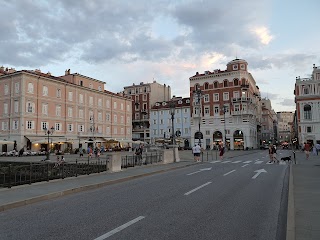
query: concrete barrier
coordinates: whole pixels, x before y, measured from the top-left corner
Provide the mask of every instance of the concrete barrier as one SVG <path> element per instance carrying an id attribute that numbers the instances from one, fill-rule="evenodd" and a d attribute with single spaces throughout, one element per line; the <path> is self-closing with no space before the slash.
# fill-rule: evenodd
<path id="1" fill-rule="evenodd" d="M 115 153 L 111 153 L 109 156 L 108 165 L 109 163 L 109 172 L 120 172 L 121 170 L 121 162 L 122 164 L 121 158 L 122 154 L 119 152 L 113 152 Z"/>
<path id="2" fill-rule="evenodd" d="M 163 162 L 164 164 L 173 163 L 174 161 L 174 154 L 173 149 L 164 149 L 162 150 Z M 175 147 L 175 148 L 176 161 L 174 162 L 180 162 L 179 152 L 177 147 Z"/>

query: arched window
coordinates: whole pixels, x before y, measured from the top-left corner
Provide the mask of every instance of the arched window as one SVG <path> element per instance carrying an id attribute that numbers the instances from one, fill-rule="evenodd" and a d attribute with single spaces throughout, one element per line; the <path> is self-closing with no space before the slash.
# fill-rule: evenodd
<path id="1" fill-rule="evenodd" d="M 194 90 L 200 90 L 200 85 L 198 84 L 196 84 L 194 88 L 196 89 Z"/>
<path id="2" fill-rule="evenodd" d="M 234 86 L 238 86 L 239 84 L 239 80 L 238 79 L 234 79 L 233 82 L 234 82 Z"/>
<path id="3" fill-rule="evenodd" d="M 226 87 L 228 87 L 228 80 L 224 80 L 223 82 L 223 86 Z"/>
<path id="4" fill-rule="evenodd" d="M 218 82 L 214 82 L 214 88 L 218 88 Z"/>
<path id="5" fill-rule="evenodd" d="M 307 105 L 304 105 L 304 119 L 310 120 L 312 119 L 311 106 L 309 104 L 305 104 Z"/>
<path id="6" fill-rule="evenodd" d="M 209 83 L 206 82 L 204 85 L 204 89 L 209 89 Z"/>

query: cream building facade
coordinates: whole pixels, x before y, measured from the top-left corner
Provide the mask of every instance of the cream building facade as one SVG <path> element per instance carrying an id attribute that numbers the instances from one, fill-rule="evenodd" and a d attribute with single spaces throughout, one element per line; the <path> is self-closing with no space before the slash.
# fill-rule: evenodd
<path id="1" fill-rule="evenodd" d="M 51 149 L 62 150 L 66 148 L 76 148 L 80 146 L 84 148 L 93 143 L 106 147 L 107 142 L 112 139 L 124 140 L 122 142 L 129 142 L 132 138 L 131 118 L 132 112 L 132 100 L 121 95 L 106 91 L 104 87 L 105 82 L 76 73 L 71 74 L 70 69 L 66 71 L 64 76 L 57 77 L 53 76 L 49 73 L 43 73 L 39 70 L 30 71 L 26 70 L 17 71 L 14 69 L 7 69 L 0 67 L 0 139 L 15 141 L 17 150 L 25 146 L 28 150 L 38 151 L 41 149 L 49 147 Z M 2 150 L 12 150 L 12 145 L 2 146 Z M 49 134 L 49 145 L 48 142 L 48 135 L 44 129 L 50 130 L 54 129 L 53 134 Z"/>
<path id="2" fill-rule="evenodd" d="M 294 95 L 295 93 L 296 113 L 296 117 L 298 132 L 298 138 L 300 145 L 305 142 L 316 143 L 320 143 L 320 67 L 316 67 L 314 63 L 312 72 L 311 77 L 307 78 L 300 78 L 300 76 L 296 78 L 295 88 Z"/>

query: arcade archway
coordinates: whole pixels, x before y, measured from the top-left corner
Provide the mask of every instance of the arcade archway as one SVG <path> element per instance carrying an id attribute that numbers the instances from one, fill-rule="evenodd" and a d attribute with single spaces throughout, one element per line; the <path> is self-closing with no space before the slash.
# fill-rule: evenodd
<path id="1" fill-rule="evenodd" d="M 239 130 L 236 130 L 233 135 L 234 143 L 234 149 L 237 150 L 244 150 L 244 138 L 243 131 Z"/>

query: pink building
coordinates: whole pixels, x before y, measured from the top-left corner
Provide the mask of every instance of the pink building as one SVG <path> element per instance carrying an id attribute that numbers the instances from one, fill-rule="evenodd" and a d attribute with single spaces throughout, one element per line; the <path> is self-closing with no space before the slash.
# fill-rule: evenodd
<path id="1" fill-rule="evenodd" d="M 49 73 L 43 73 L 39 70 L 32 71 L 26 70 L 17 71 L 14 69 L 5 69 L 1 66 L 0 73 L 0 140 L 4 139 L 16 142 L 16 149 L 18 150 L 24 146 L 30 150 L 38 151 L 42 148 L 47 149 L 49 140 L 50 149 L 63 150 L 67 148 L 75 149 L 81 146 L 84 148 L 91 144 L 108 147 L 108 143 L 128 143 L 132 138 L 131 120 L 132 112 L 132 100 L 123 96 L 122 94 L 117 94 L 104 90 L 104 86 L 105 82 L 76 73 L 70 74 L 70 69 L 66 71 L 64 76 L 57 77 L 53 76 Z M 14 148 L 13 144 L 3 145 L 1 151 L 8 151 Z M 48 135 L 45 129 L 49 130 L 53 129 L 53 133 Z"/>

